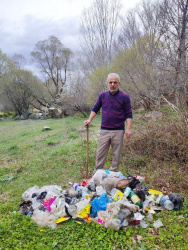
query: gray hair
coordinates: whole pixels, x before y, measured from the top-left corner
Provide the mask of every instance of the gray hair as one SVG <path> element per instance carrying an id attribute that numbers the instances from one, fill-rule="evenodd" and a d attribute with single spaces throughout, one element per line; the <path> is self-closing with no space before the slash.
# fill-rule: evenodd
<path id="1" fill-rule="evenodd" d="M 107 82 L 110 80 L 108 79 L 114 77 L 117 78 L 120 83 L 120 78 L 118 74 L 116 73 L 110 73 L 107 78 Z"/>

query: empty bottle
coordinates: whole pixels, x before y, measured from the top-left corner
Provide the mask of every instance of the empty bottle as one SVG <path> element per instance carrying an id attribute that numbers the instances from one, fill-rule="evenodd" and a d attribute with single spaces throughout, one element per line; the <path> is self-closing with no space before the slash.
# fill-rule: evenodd
<path id="1" fill-rule="evenodd" d="M 170 210 L 174 209 L 174 204 L 170 201 L 168 196 L 162 196 L 161 200 L 160 201 L 160 202 L 162 206 L 163 207 L 168 210 Z"/>
<path id="2" fill-rule="evenodd" d="M 78 183 L 72 182 L 74 183 L 70 182 L 69 181 L 70 186 L 71 184 L 73 188 L 76 192 L 77 188 L 81 185 Z"/>
<path id="3" fill-rule="evenodd" d="M 147 180 L 147 177 L 137 176 L 134 177 L 139 180 L 140 182 L 144 182 L 142 181 Z"/>
<path id="4" fill-rule="evenodd" d="M 140 199 L 134 192 L 134 191 L 131 190 L 129 195 L 128 198 L 131 199 L 131 200 L 133 203 L 141 208 L 142 208 L 142 203 Z"/>
<path id="5" fill-rule="evenodd" d="M 131 191 L 131 188 L 130 187 L 126 187 L 125 191 L 124 192 L 124 196 L 127 197 L 128 197 Z"/>

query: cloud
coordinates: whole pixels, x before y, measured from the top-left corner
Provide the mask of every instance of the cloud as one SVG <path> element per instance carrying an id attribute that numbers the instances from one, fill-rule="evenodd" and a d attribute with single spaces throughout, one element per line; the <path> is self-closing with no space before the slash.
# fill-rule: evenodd
<path id="1" fill-rule="evenodd" d="M 18 32 L 12 32 L 9 26 L 12 22 L 8 22 L 6 30 L 1 30 L 1 34 L 0 41 L 2 51 L 10 56 L 12 56 L 14 53 L 21 54 L 25 57 L 28 62 L 30 62 L 31 58 L 30 54 L 34 47 L 37 42 L 43 40 L 47 39 L 51 35 L 55 36 L 63 43 L 65 47 L 69 48 L 73 51 L 77 49 L 79 45 L 74 41 L 79 41 L 79 21 L 78 17 L 71 17 L 63 18 L 57 21 L 53 21 L 49 19 L 39 19 L 35 17 L 27 15 L 21 22 L 14 23 L 15 28 L 20 26 L 23 28 Z M 4 21 L 0 19 L 0 26 L 3 27 Z"/>

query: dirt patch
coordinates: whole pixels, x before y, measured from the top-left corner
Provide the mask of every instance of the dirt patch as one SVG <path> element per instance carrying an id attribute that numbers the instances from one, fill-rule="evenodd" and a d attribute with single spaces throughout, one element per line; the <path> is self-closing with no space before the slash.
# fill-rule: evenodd
<path id="1" fill-rule="evenodd" d="M 48 143 L 48 146 L 52 146 L 52 147 L 56 146 L 60 144 L 60 142 L 56 143 Z"/>

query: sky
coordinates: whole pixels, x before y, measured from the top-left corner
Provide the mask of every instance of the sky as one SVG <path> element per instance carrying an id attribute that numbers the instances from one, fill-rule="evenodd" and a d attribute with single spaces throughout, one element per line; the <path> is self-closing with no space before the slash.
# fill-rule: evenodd
<path id="1" fill-rule="evenodd" d="M 9 56 L 13 56 L 15 54 L 21 54 L 26 58 L 28 67 L 31 63 L 31 58 L 30 54 L 37 42 L 46 39 L 51 35 L 55 36 L 67 47 L 74 51 L 79 50 L 79 18 L 84 8 L 88 8 L 94 0 L 0 0 L 0 50 Z M 140 2 L 140 0 L 122 0 L 123 6 L 125 11 L 136 6 L 136 4 Z"/>

